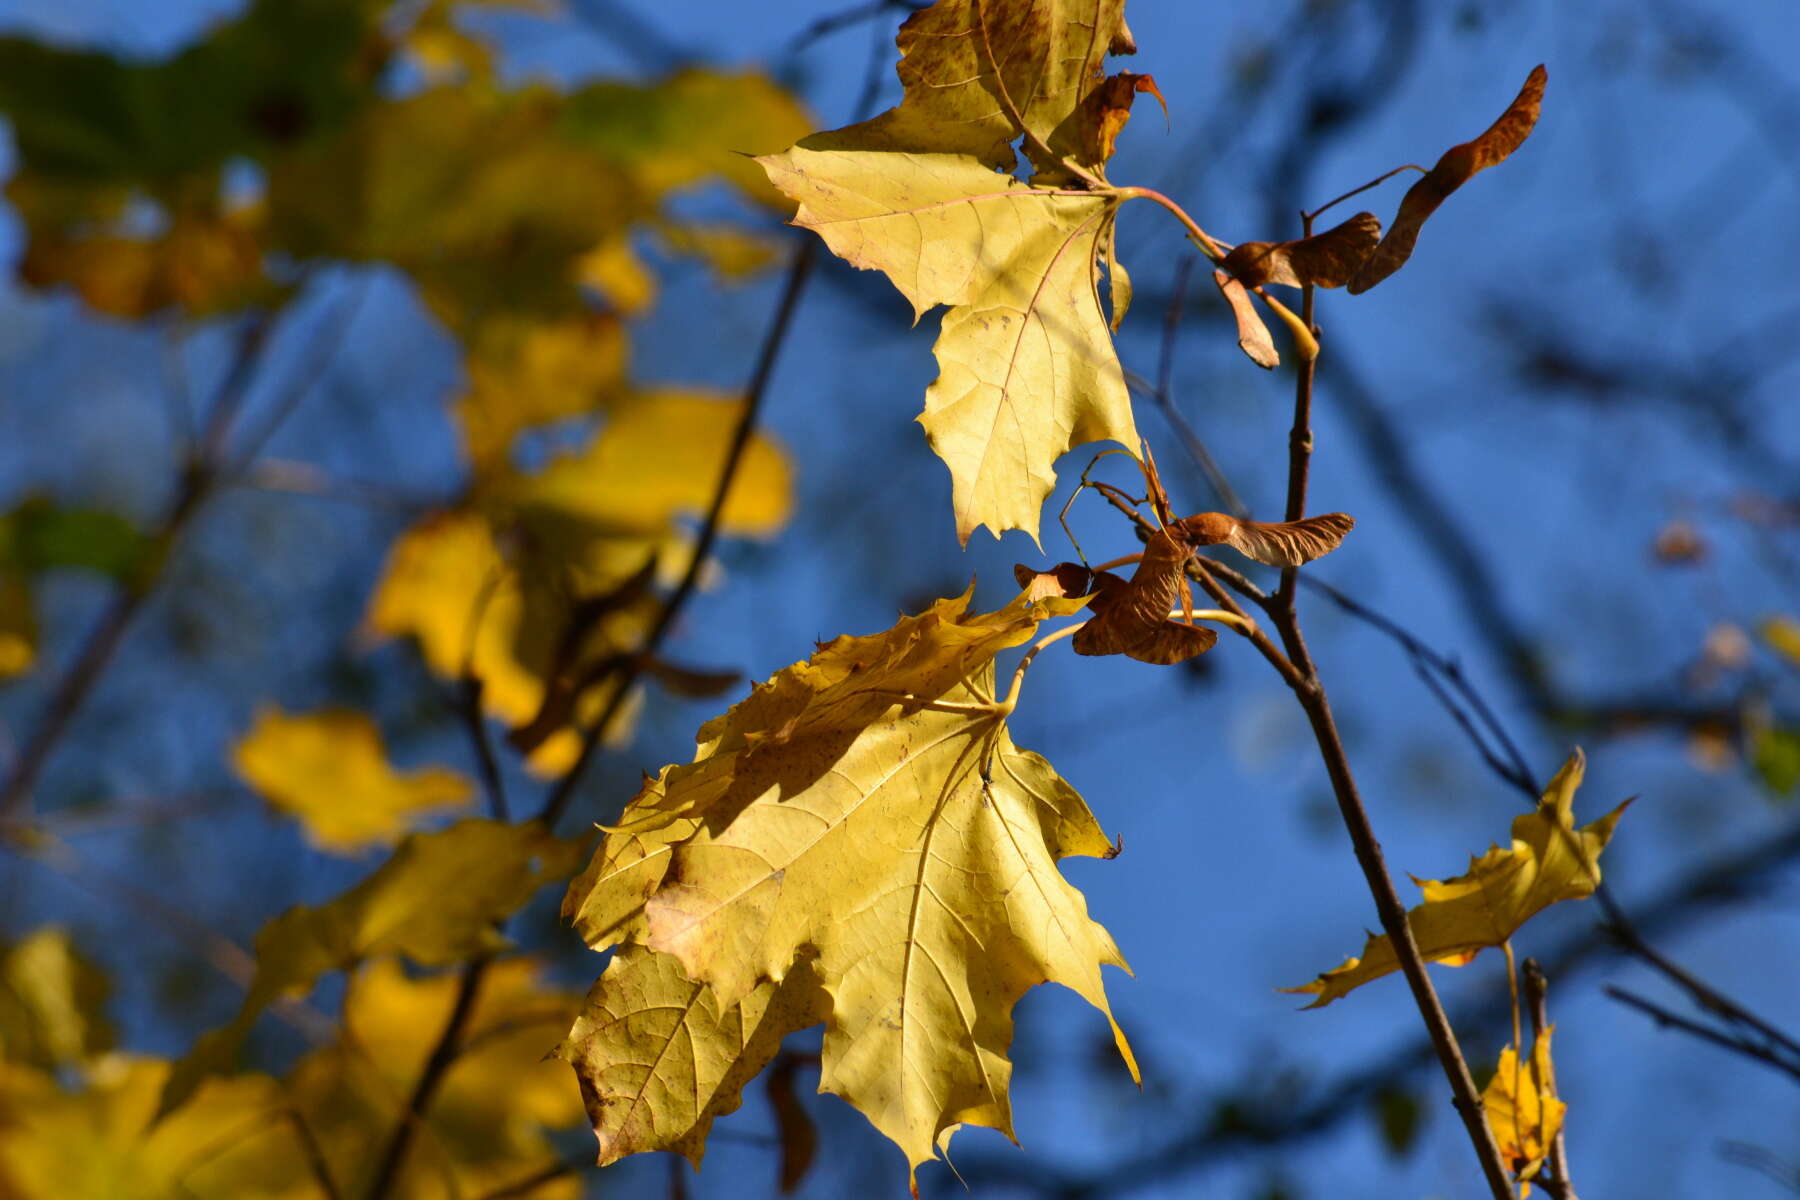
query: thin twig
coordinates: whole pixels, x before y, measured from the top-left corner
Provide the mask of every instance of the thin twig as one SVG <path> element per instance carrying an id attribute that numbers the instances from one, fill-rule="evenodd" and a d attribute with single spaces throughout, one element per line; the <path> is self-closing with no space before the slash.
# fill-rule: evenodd
<path id="1" fill-rule="evenodd" d="M 1455 1034 L 1430 979 L 1357 788 L 1327 696 L 1305 642 L 1294 605 L 1295 570 L 1283 571 L 1282 584 L 1267 609 L 1302 680 L 1288 682 L 1312 727 L 1341 814 L 1380 917 L 1452 1091 L 1453 1100 L 1495 1200 L 1510 1200 L 1509 1176 Z M 1310 419 L 1314 363 L 1302 354 L 1297 374 L 1294 424 L 1290 438 L 1287 520 L 1298 520 L 1304 513 L 1312 444 Z M 1313 316 L 1314 288 L 1303 290 L 1303 320 L 1309 333 L 1315 330 Z"/>
<path id="2" fill-rule="evenodd" d="M 1800 1081 L 1800 1063 L 1789 1062 L 1767 1047 L 1755 1045 L 1743 1038 L 1734 1036 L 1676 1013 L 1616 985 L 1607 984 L 1603 990 L 1608 996 L 1649 1016 L 1659 1025 L 1676 1029 L 1767 1066 Z"/>
<path id="3" fill-rule="evenodd" d="M 815 258 L 815 241 L 808 236 L 796 249 L 773 317 L 767 331 L 743 399 L 743 408 L 687 569 L 640 648 L 621 669 L 616 688 L 598 719 L 584 732 L 581 750 L 576 760 L 553 789 L 537 819 L 552 829 L 572 800 L 587 767 L 639 675 L 656 653 L 695 590 L 718 534 L 724 507 L 760 414 L 761 404 Z"/>
<path id="4" fill-rule="evenodd" d="M 291 1103 L 285 1110 L 285 1115 L 294 1128 L 297 1140 L 315 1181 L 326 1200 L 341 1200 L 342 1194 L 331 1172 L 328 1161 L 321 1146 L 308 1123 L 298 1107 Z"/>
<path id="5" fill-rule="evenodd" d="M 45 765 L 98 681 L 104 674 L 167 565 L 175 544 L 218 480 L 222 444 L 248 392 L 275 319 L 272 309 L 251 316 L 240 332 L 234 355 L 214 400 L 200 444 L 178 483 L 176 494 L 152 539 L 158 550 L 149 567 L 114 597 L 108 608 L 53 691 L 44 715 L 0 787 L 0 815 L 12 817 L 30 813 L 34 786 Z"/>
<path id="6" fill-rule="evenodd" d="M 1546 1036 L 1550 1025 L 1547 1008 L 1547 977 L 1540 963 L 1534 958 L 1527 957 L 1523 964 L 1524 983 L 1535 1041 Z M 1569 1171 L 1564 1130 L 1560 1127 L 1550 1148 L 1548 1158 L 1549 1165 L 1561 1190 L 1558 1200 L 1577 1200 Z M 1557 1094 L 1553 1063 L 1549 1075 L 1545 1082 L 1553 1096 Z"/>
<path id="7" fill-rule="evenodd" d="M 489 735 L 481 703 L 483 684 L 479 676 L 466 672 L 458 685 L 457 706 L 458 715 L 473 748 L 492 819 L 499 821 L 511 821 L 504 784 Z"/>
<path id="8" fill-rule="evenodd" d="M 1293 522 L 1301 520 L 1305 514 L 1310 475 L 1310 462 L 1314 446 L 1311 413 L 1317 357 L 1302 355 L 1296 369 L 1294 415 L 1289 437 L 1289 473 L 1284 521 Z M 1289 567 L 1282 570 L 1275 600 L 1278 609 L 1293 613 L 1298 567 Z M 1301 319 L 1317 343 L 1318 331 L 1315 321 L 1315 287 L 1309 283 L 1303 287 Z M 1295 656 L 1296 646 L 1289 645 L 1289 654 L 1303 670 L 1311 670 L 1310 661 L 1304 658 L 1304 646 L 1299 647 L 1301 656 Z M 1312 235 L 1313 219 L 1311 214 L 1302 214 L 1304 238 Z"/>
<path id="9" fill-rule="evenodd" d="M 397 1179 L 415 1131 L 421 1123 L 444 1075 L 459 1053 L 462 1032 L 471 1016 L 490 958 L 480 958 L 466 965 L 461 972 L 454 1004 L 443 1034 L 434 1046 L 400 1115 L 365 1194 L 371 1200 L 385 1197 Z"/>

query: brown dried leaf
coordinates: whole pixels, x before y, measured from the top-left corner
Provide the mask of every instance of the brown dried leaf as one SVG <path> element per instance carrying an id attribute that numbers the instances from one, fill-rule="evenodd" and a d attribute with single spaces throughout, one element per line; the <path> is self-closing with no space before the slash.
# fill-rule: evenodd
<path id="1" fill-rule="evenodd" d="M 1169 614 L 1183 593 L 1183 571 L 1193 551 L 1181 523 L 1158 531 L 1148 540 L 1142 560 L 1129 583 L 1104 572 L 1095 575 L 1096 593 L 1089 606 L 1094 615 L 1073 637 L 1073 647 L 1078 654 L 1097 656 L 1118 654 L 1156 665 L 1173 665 L 1203 653 L 1215 644 L 1218 636 L 1212 629 L 1170 619 Z"/>
<path id="2" fill-rule="evenodd" d="M 1024 599 L 1028 604 L 1049 598 L 1080 598 L 1095 590 L 1096 578 L 1094 573 L 1079 564 L 1064 561 L 1046 571 L 1037 571 L 1023 564 L 1015 564 L 1014 570 L 1015 578 L 1025 593 Z"/>
<path id="3" fill-rule="evenodd" d="M 1392 227 L 1349 284 L 1350 294 L 1359 294 L 1375 286 L 1403 266 L 1411 254 L 1423 223 L 1451 193 L 1480 171 L 1503 161 L 1525 141 L 1538 120 L 1547 74 L 1542 63 L 1534 68 L 1514 101 L 1502 116 L 1474 141 L 1451 147 L 1428 173 L 1407 191 Z"/>
<path id="4" fill-rule="evenodd" d="M 1280 359 L 1269 332 L 1253 305 L 1243 282 L 1223 270 L 1214 270 L 1215 284 L 1233 311 L 1238 326 L 1238 344 L 1251 361 L 1266 369 L 1271 369 L 1279 364 Z"/>
<path id="5" fill-rule="evenodd" d="M 804 1059 L 790 1054 L 779 1057 L 765 1081 L 766 1092 L 775 1116 L 780 1143 L 779 1188 L 782 1195 L 789 1195 L 797 1189 L 816 1157 L 818 1142 L 817 1128 L 795 1091 L 794 1078 Z"/>
<path id="6" fill-rule="evenodd" d="M 1346 285 L 1377 245 L 1381 235 L 1380 221 L 1371 213 L 1361 212 L 1335 227 L 1312 237 L 1279 243 L 1245 242 L 1234 248 L 1224 259 L 1224 268 L 1250 287 L 1271 283 L 1294 287 L 1311 286 L 1334 288 Z"/>
<path id="7" fill-rule="evenodd" d="M 1099 172 L 1114 153 L 1116 139 L 1131 117 L 1131 110 L 1136 94 L 1147 93 L 1155 96 L 1167 119 L 1167 105 L 1153 77 L 1147 74 L 1120 72 L 1101 81 L 1085 98 L 1070 123 L 1073 127 L 1069 136 L 1072 146 L 1062 148 L 1060 136 L 1052 141 L 1052 149 L 1065 149 L 1071 158 L 1085 168 Z"/>
<path id="8" fill-rule="evenodd" d="M 1202 513 L 1185 519 L 1180 523 L 1194 546 L 1225 544 L 1260 563 L 1280 567 L 1296 567 L 1326 554 L 1335 549 L 1354 525 L 1354 519 L 1345 513 L 1330 513 L 1290 523 L 1267 523 L 1242 520 L 1223 513 Z"/>

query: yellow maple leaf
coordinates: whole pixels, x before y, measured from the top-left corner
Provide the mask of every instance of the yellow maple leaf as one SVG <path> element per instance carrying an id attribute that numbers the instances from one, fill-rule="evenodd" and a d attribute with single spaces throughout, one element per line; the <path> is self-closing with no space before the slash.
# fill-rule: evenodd
<path id="1" fill-rule="evenodd" d="M 337 708 L 293 717 L 276 708 L 264 708 L 249 732 L 233 748 L 233 763 L 238 773 L 272 805 L 299 820 L 313 845 L 335 853 L 354 854 L 371 847 L 390 845 L 406 832 L 418 813 L 467 805 L 474 787 L 464 775 L 443 767 L 429 767 L 402 774 L 390 767 L 377 725 L 363 713 Z"/>
<path id="2" fill-rule="evenodd" d="M 180 1109 L 157 1120 L 157 1100 L 172 1066 L 165 1060 L 114 1054 L 90 1062 L 72 1088 L 49 1072 L 0 1060 L 0 1174 L 0 1192 L 10 1200 L 66 1200 L 70 1197 L 132 1197 L 144 1200 L 310 1200 L 319 1193 L 286 1112 L 278 1081 L 262 1074 L 210 1080 Z"/>
<path id="3" fill-rule="evenodd" d="M 575 1067 L 599 1146 L 599 1165 L 606 1166 L 627 1155 L 653 1149 L 680 1152 L 698 1169 L 713 1119 L 737 1110 L 743 1088 L 776 1054 L 786 1033 L 825 1021 L 830 1005 L 811 969 L 792 970 L 780 984 L 764 980 L 734 1006 L 723 1006 L 709 987 L 689 980 L 675 957 L 632 944 L 621 948 L 590 992 L 583 1010 L 556 1054 Z"/>
<path id="4" fill-rule="evenodd" d="M 628 347 L 622 324 L 614 314 L 582 313 L 556 318 L 527 318 L 500 314 L 477 322 L 465 338 L 468 390 L 453 404 L 476 474 L 489 474 L 509 465 L 509 453 L 518 433 L 535 426 L 594 413 L 625 393 Z"/>
<path id="5" fill-rule="evenodd" d="M 722 1013 L 799 971 L 817 971 L 829 999 L 820 1088 L 843 1096 L 900 1146 L 916 1169 L 963 1123 L 1011 1131 L 1008 1049 L 1013 1003 L 1039 982 L 1061 982 L 1110 1016 L 1099 966 L 1125 964 L 1116 946 L 1054 864 L 1067 855 L 1109 856 L 1114 850 L 1081 799 L 1041 757 L 1013 746 L 1004 723 L 1011 703 L 994 700 L 993 654 L 1028 638 L 1045 616 L 1079 608 L 1079 602 L 1018 600 L 996 613 L 969 614 L 967 592 L 870 638 L 841 638 L 762 684 L 746 700 L 700 730 L 696 761 L 666 769 L 634 800 L 564 904 L 597 945 L 632 940 L 670 957 Z M 655 1122 L 663 1149 L 691 1133 L 692 1105 Z M 1114 1024 L 1117 1046 L 1136 1072 L 1127 1043 Z M 632 1046 L 622 1062 L 642 1063 L 645 1048 Z M 807 1004 L 795 1002 L 793 1019 L 814 1019 Z"/>
<path id="6" fill-rule="evenodd" d="M 65 930 L 46 925 L 6 949 L 0 957 L 0 1057 L 50 1070 L 87 1061 L 112 1045 L 112 1031 L 103 1011 L 109 986 L 104 974 L 76 949 Z"/>
<path id="7" fill-rule="evenodd" d="M 963 543 L 977 526 L 1037 534 L 1040 507 L 1055 483 L 1054 459 L 1076 445 L 1111 438 L 1134 450 L 1138 442 L 1111 333 L 1129 305 L 1130 280 L 1114 256 L 1113 227 L 1120 198 L 1103 187 L 1102 167 L 1136 90 L 1155 90 L 1145 76 L 1103 77 L 1105 55 L 1135 52 L 1119 0 L 939 0 L 908 18 L 900 30 L 902 104 L 870 120 L 803 139 L 781 154 L 758 158 L 772 183 L 800 205 L 793 224 L 816 231 L 835 253 L 859 268 L 883 270 L 913 305 L 916 319 L 937 304 L 948 306 L 934 350 L 942 372 L 927 392 L 922 424 L 934 449 L 952 471 L 957 532 Z M 1017 159 L 1011 143 L 1020 138 L 1036 170 L 1029 187 L 1010 176 Z M 1109 324 L 1097 291 L 1101 263 L 1109 274 L 1114 312 Z"/>
<path id="8" fill-rule="evenodd" d="M 1561 1129 L 1567 1105 L 1556 1097 L 1551 1052 L 1551 1036 L 1555 1026 L 1547 1026 L 1536 1038 L 1529 1061 L 1521 1065 L 1516 1049 L 1510 1045 L 1502 1051 L 1494 1074 L 1482 1096 L 1483 1107 L 1504 1159 L 1521 1185 L 1521 1198 L 1530 1195 L 1529 1180 L 1544 1162 Z"/>
<path id="9" fill-rule="evenodd" d="M 1041 505 L 1055 485 L 1054 459 L 1078 444 L 1109 438 L 1134 448 L 1138 441 L 1122 373 L 1097 292 L 1097 259 L 1107 247 L 1120 200 L 1107 193 L 1027 187 L 967 155 L 879 152 L 854 140 L 855 129 L 808 138 L 782 154 L 759 159 L 775 183 L 801 204 L 793 223 L 817 231 L 834 252 L 854 266 L 884 271 L 913 305 L 916 317 L 938 304 L 949 305 L 934 350 L 942 373 L 927 391 L 922 423 L 933 448 L 951 470 L 957 532 L 962 541 L 980 524 L 996 533 L 1021 528 L 1036 538 Z"/>
<path id="10" fill-rule="evenodd" d="M 1123 21 L 1123 0 L 940 0 L 904 21 L 897 38 L 904 98 L 898 107 L 845 130 L 868 148 L 902 152 L 921 151 L 968 155 L 991 169 L 1011 172 L 1016 161 L 1011 143 L 1023 135 L 1027 152 L 1041 172 L 1057 170 L 1057 156 L 1074 150 L 1080 104 L 1102 79 L 1102 62 L 1108 53 L 1130 53 L 1135 49 Z"/>
<path id="11" fill-rule="evenodd" d="M 1573 823 L 1573 799 L 1584 775 L 1585 759 L 1577 748 L 1548 786 L 1537 809 L 1512 821 L 1510 848 L 1493 847 L 1480 858 L 1472 858 L 1467 873 L 1447 880 L 1418 880 L 1425 902 L 1408 911 L 1408 921 L 1423 959 L 1455 966 L 1468 964 L 1482 949 L 1501 945 L 1528 919 L 1552 903 L 1589 897 L 1600 882 L 1599 857 L 1630 800 L 1578 830 Z M 1400 966 L 1388 936 L 1371 934 L 1360 957 L 1353 957 L 1304 986 L 1281 990 L 1317 995 L 1310 1008 L 1322 1007 L 1367 982 L 1394 972 Z"/>

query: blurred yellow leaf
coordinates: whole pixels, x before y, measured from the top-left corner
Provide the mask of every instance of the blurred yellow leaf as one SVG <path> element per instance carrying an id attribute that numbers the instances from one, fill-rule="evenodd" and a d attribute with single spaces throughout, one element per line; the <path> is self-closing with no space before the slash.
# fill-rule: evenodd
<path id="1" fill-rule="evenodd" d="M 733 74 L 705 68 L 688 68 L 648 85 L 613 82 L 592 83 L 569 94 L 560 132 L 574 149 L 596 153 L 616 165 L 645 196 L 656 199 L 714 176 L 722 178 L 756 201 L 780 209 L 786 204 L 747 155 L 768 152 L 793 142 L 814 127 L 811 118 L 791 94 L 762 75 L 751 72 Z"/>
<path id="2" fill-rule="evenodd" d="M 295 150 L 270 167 L 269 204 L 271 240 L 295 256 L 387 262 L 415 278 L 428 305 L 455 330 L 479 316 L 501 310 L 564 316 L 582 310 L 577 263 L 594 245 L 622 231 L 644 205 L 606 160 L 574 150 L 555 136 L 564 98 L 544 87 L 499 94 L 441 87 L 369 109 L 336 136 Z"/>
<path id="3" fill-rule="evenodd" d="M 1556 1097 L 1551 1052 L 1551 1037 L 1555 1026 L 1547 1026 L 1536 1038 L 1529 1062 L 1520 1064 L 1516 1048 L 1508 1046 L 1501 1053 L 1497 1068 L 1482 1096 L 1483 1107 L 1504 1159 L 1521 1184 L 1520 1197 L 1530 1196 L 1529 1180 L 1544 1162 L 1561 1129 L 1567 1105 Z"/>
<path id="4" fill-rule="evenodd" d="M 695 389 L 662 389 L 639 392 L 615 405 L 604 428 L 584 449 L 556 457 L 541 473 L 516 480 L 498 492 L 516 505 L 545 506 L 581 519 L 610 535 L 660 540 L 673 532 L 671 523 L 678 515 L 701 515 L 713 497 L 741 410 L 741 401 L 728 395 Z M 768 435 L 756 434 L 747 448 L 721 515 L 721 533 L 759 538 L 771 536 L 789 519 L 792 507 L 792 474 L 785 456 Z"/>
<path id="5" fill-rule="evenodd" d="M 1467 964 L 1484 948 L 1500 945 L 1531 917 L 1554 902 L 1589 897 L 1600 882 L 1599 857 L 1630 800 L 1625 801 L 1603 817 L 1579 829 L 1573 823 L 1573 799 L 1584 775 L 1585 759 L 1578 748 L 1550 783 L 1537 809 L 1513 820 L 1510 848 L 1495 847 L 1471 861 L 1468 873 L 1448 880 L 1417 880 L 1425 901 L 1408 912 L 1408 921 L 1423 959 L 1458 966 Z M 1362 953 L 1304 986 L 1281 990 L 1317 996 L 1308 1008 L 1322 1007 L 1362 985 L 1399 969 L 1397 957 L 1388 936 L 1370 934 Z"/>
<path id="6" fill-rule="evenodd" d="M 605 239 L 581 257 L 577 266 L 579 281 L 601 295 L 619 312 L 627 316 L 639 315 L 654 303 L 658 288 L 656 277 L 634 251 L 627 236 L 619 235 Z"/>
<path id="7" fill-rule="evenodd" d="M 408 836 L 382 865 L 356 887 L 320 907 L 295 906 L 269 922 L 256 937 L 257 973 L 234 1022 L 201 1038 L 177 1068 L 163 1101 L 166 1110 L 178 1107 L 205 1076 L 230 1071 L 242 1041 L 262 1011 L 279 997 L 306 994 L 326 972 L 349 969 L 369 958 L 399 954 L 422 966 L 445 966 L 504 949 L 508 944 L 496 924 L 524 905 L 546 883 L 573 873 L 586 849 L 584 841 L 556 839 L 537 824 L 517 825 L 470 819 L 442 831 Z"/>
<path id="8" fill-rule="evenodd" d="M 23 573 L 0 568 L 0 682 L 29 671 L 36 661 L 37 625 L 31 591 Z"/>
<path id="9" fill-rule="evenodd" d="M 44 926 L 5 950 L 0 960 L 0 1058 L 48 1069 L 82 1063 L 112 1046 L 113 1032 L 103 1010 L 109 986 L 101 971 L 77 951 L 65 930 Z"/>
<path id="10" fill-rule="evenodd" d="M 157 1121 L 157 1103 L 171 1068 L 168 1061 L 113 1055 L 94 1061 L 71 1090 L 47 1072 L 0 1061 L 0 1194 L 11 1200 L 103 1200 L 315 1200 L 319 1193 L 287 1116 L 283 1092 L 274 1079 L 256 1075 L 210 1080 L 181 1108 Z"/>
<path id="11" fill-rule="evenodd" d="M 545 1054 L 576 1012 L 577 996 L 542 986 L 536 964 L 523 958 L 491 963 L 483 973 L 456 1060 L 446 1071 L 425 1112 L 393 1194 L 411 1200 L 467 1200 L 532 1177 L 561 1159 L 544 1131 L 580 1125 L 582 1100 L 566 1069 Z M 286 1085 L 340 1180 L 367 1180 L 376 1164 L 456 1000 L 459 982 L 453 974 L 412 979 L 393 961 L 379 961 L 360 969 L 347 987 L 343 1038 L 301 1060 Z M 568 1174 L 521 1193 L 537 1200 L 575 1200 L 582 1192 L 580 1179 Z"/>
<path id="12" fill-rule="evenodd" d="M 482 682 L 482 706 L 513 727 L 534 719 L 545 697 L 548 645 L 558 639 L 576 592 L 599 592 L 627 577 L 657 543 L 640 537 L 614 540 L 580 537 L 544 556 L 578 579 L 580 586 L 556 589 L 537 572 L 528 573 L 504 558 L 487 516 L 466 510 L 435 515 L 403 534 L 393 547 L 367 616 L 370 629 L 386 636 L 412 636 L 430 669 L 446 679 L 460 678 L 465 666 Z M 589 632 L 583 660 L 638 646 L 648 626 L 654 595 L 603 617 Z M 529 755 L 528 766 L 542 775 L 566 770 L 579 752 L 580 737 L 565 728 L 544 741 Z M 588 699 L 581 715 L 590 717 L 610 693 L 603 690 Z M 548 518 L 537 522 L 540 535 L 550 532 Z M 614 729 L 621 736 L 630 726 L 623 720 Z"/>
<path id="13" fill-rule="evenodd" d="M 364 714 L 336 708 L 293 717 L 274 707 L 261 710 L 251 730 L 233 748 L 233 764 L 238 773 L 274 807 L 300 820 L 312 844 L 334 853 L 353 854 L 372 847 L 390 845 L 408 831 L 419 813 L 466 805 L 474 794 L 473 784 L 462 774 L 439 766 L 399 774 L 389 764 L 377 725 Z"/>
<path id="14" fill-rule="evenodd" d="M 665 222 L 658 227 L 663 241 L 671 250 L 699 258 L 721 277 L 729 281 L 739 280 L 762 270 L 774 260 L 778 245 L 770 238 L 723 225 L 710 224 Z"/>
<path id="15" fill-rule="evenodd" d="M 471 463 L 478 475 L 490 474 L 509 465 L 509 455 L 517 435 L 532 427 L 594 413 L 621 395 L 625 386 L 628 345 L 620 319 L 610 314 L 580 313 L 552 319 L 527 319 L 501 314 L 479 321 L 466 338 L 469 389 L 454 402 Z"/>
<path id="16" fill-rule="evenodd" d="M 93 310 L 126 319 L 139 319 L 173 307 L 190 316 L 204 316 L 274 296 L 275 288 L 264 278 L 259 223 L 256 213 L 201 211 L 177 213 L 161 233 L 143 238 L 113 233 L 67 233 L 35 228 L 18 266 L 19 278 L 31 287 L 45 289 L 65 284 L 73 287 Z"/>
<path id="17" fill-rule="evenodd" d="M 1800 621 L 1784 615 L 1769 617 L 1761 624 L 1759 632 L 1769 646 L 1793 665 L 1800 666 Z"/>

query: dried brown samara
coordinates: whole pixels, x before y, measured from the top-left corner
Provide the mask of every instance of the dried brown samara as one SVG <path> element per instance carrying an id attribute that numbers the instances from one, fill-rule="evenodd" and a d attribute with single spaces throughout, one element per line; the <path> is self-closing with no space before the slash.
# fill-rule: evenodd
<path id="1" fill-rule="evenodd" d="M 1334 228 L 1307 238 L 1279 243 L 1247 242 L 1239 244 L 1223 260 L 1224 267 L 1250 288 L 1270 283 L 1294 287 L 1313 286 L 1333 289 L 1347 284 L 1380 241 L 1380 221 L 1371 213 L 1361 212 Z"/>
<path id="2" fill-rule="evenodd" d="M 1028 598 L 1093 596 L 1088 607 L 1093 616 L 1073 637 L 1076 653 L 1097 656 L 1118 654 L 1157 665 L 1172 665 L 1206 652 L 1217 642 L 1215 631 L 1192 623 L 1193 600 L 1186 578 L 1186 567 L 1196 548 L 1225 544 L 1262 563 L 1283 567 L 1295 567 L 1334 550 L 1355 523 L 1346 513 L 1332 513 L 1295 522 L 1265 523 L 1244 520 L 1222 513 L 1208 512 L 1171 522 L 1151 535 L 1131 579 L 1065 562 L 1042 572 L 1021 564 L 1015 567 L 1015 577 Z"/>
<path id="3" fill-rule="evenodd" d="M 1357 295 L 1377 285 L 1404 265 L 1412 251 L 1423 223 L 1451 193 L 1480 171 L 1504 161 L 1526 140 L 1537 122 L 1547 78 L 1546 68 L 1541 64 L 1533 70 L 1507 111 L 1477 139 L 1450 148 L 1427 174 L 1408 189 L 1391 229 L 1349 282 L 1348 291 Z"/>

